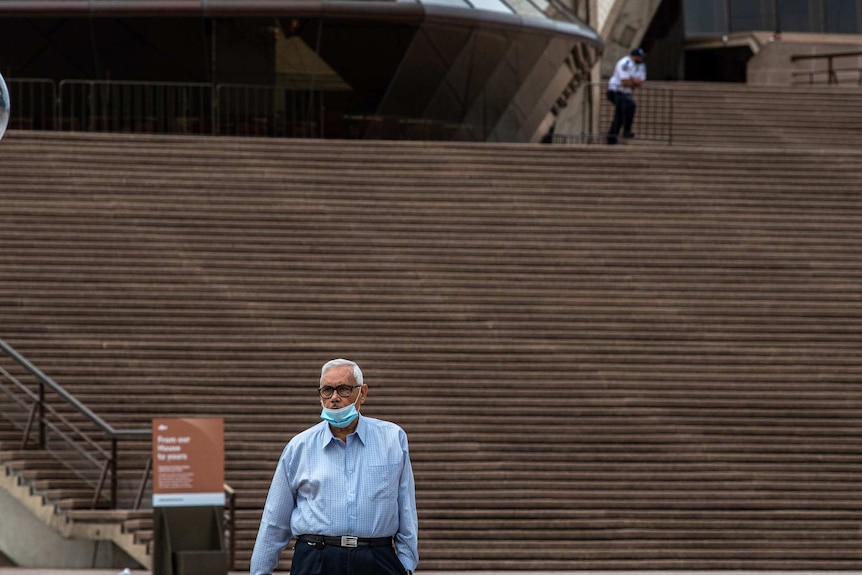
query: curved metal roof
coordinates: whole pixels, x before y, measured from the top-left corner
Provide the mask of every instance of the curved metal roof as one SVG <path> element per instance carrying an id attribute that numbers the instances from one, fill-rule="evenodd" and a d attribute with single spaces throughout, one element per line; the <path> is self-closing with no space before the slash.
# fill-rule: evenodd
<path id="1" fill-rule="evenodd" d="M 213 17 L 244 16 L 301 16 L 336 15 L 406 21 L 455 19 L 461 22 L 472 21 L 505 27 L 528 28 L 554 35 L 573 36 L 599 47 L 604 45 L 600 35 L 580 20 L 559 0 L 3 0 L 0 4 L 0 17 L 64 17 L 197 16 Z"/>

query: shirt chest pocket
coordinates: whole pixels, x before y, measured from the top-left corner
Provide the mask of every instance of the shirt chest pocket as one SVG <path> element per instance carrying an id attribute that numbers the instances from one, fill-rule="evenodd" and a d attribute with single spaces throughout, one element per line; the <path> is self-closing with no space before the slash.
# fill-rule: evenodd
<path id="1" fill-rule="evenodd" d="M 371 500 L 377 500 L 396 499 L 401 472 L 401 464 L 390 464 L 386 465 L 369 465 L 366 479 L 368 488 L 367 491 Z"/>

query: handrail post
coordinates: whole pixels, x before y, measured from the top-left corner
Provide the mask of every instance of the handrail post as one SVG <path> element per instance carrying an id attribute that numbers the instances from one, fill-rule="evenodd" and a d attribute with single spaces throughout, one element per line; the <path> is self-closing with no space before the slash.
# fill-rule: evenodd
<path id="1" fill-rule="evenodd" d="M 59 131 L 60 119 L 62 112 L 61 108 L 62 106 L 62 99 L 61 94 L 62 82 L 60 82 L 60 85 L 55 85 L 54 89 L 53 116 L 53 128 L 55 131 Z"/>
<path id="2" fill-rule="evenodd" d="M 674 91 L 670 89 L 669 94 L 669 103 L 668 126 L 668 145 L 673 145 L 673 127 L 674 105 Z"/>
<path id="3" fill-rule="evenodd" d="M 88 131 L 92 131 L 93 122 L 93 118 L 95 115 L 95 108 L 94 93 L 97 89 L 97 87 L 94 80 L 89 82 L 85 82 L 85 85 L 89 85 L 87 107 L 89 116 L 86 123 L 86 127 L 84 127 L 84 123 L 82 119 L 82 129 Z"/>
<path id="4" fill-rule="evenodd" d="M 110 461 L 106 461 L 102 466 L 99 478 L 94 494 L 91 504 L 91 509 L 96 509 L 104 486 L 106 476 L 109 472 L 110 466 Z"/>
<path id="5" fill-rule="evenodd" d="M 46 443 L 45 416 L 45 395 L 44 382 L 39 379 L 39 416 L 38 420 L 39 440 L 39 445 L 40 449 L 46 449 Z"/>
<path id="6" fill-rule="evenodd" d="M 21 450 L 26 449 L 27 445 L 30 435 L 33 423 L 36 417 L 39 405 L 35 402 L 30 410 L 26 424 L 24 430 L 21 443 Z"/>
<path id="7" fill-rule="evenodd" d="M 144 473 L 141 481 L 139 487 L 135 500 L 133 507 L 134 510 L 139 510 L 142 502 L 144 493 L 148 482 L 150 473 L 152 466 L 152 457 L 148 457 L 145 467 Z"/>
<path id="8" fill-rule="evenodd" d="M 118 458 L 117 439 L 116 435 L 111 435 L 111 460 L 110 464 L 111 472 L 111 509 L 118 509 Z"/>

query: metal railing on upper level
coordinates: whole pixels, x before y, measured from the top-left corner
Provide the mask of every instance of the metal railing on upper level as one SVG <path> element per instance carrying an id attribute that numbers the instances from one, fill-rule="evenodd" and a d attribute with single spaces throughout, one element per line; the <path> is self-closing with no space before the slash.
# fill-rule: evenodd
<path id="1" fill-rule="evenodd" d="M 56 129 L 56 118 L 57 92 L 56 85 L 52 80 L 35 78 L 17 78 L 6 82 L 10 95 L 10 100 L 13 104 L 10 111 L 10 128 L 17 129 L 52 130 Z"/>
<path id="2" fill-rule="evenodd" d="M 809 70 L 797 70 L 792 73 L 795 82 L 797 78 L 808 78 L 807 84 L 824 84 L 835 85 L 840 84 L 842 79 L 847 83 L 862 85 L 862 65 L 859 64 L 862 51 L 846 51 L 817 54 L 809 54 L 795 55 L 791 57 L 791 62 L 811 61 L 813 68 Z M 852 58 L 854 63 L 841 66 L 836 65 L 836 60 L 845 61 Z"/>
<path id="3" fill-rule="evenodd" d="M 293 90 L 274 86 L 194 83 L 65 80 L 55 84 L 52 80 L 33 78 L 12 78 L 7 81 L 12 103 L 9 129 L 28 129 L 100 132 L 186 134 L 324 137 L 324 91 Z"/>
<path id="4" fill-rule="evenodd" d="M 7 78 L 12 104 L 8 129 L 28 129 L 69 131 L 240 136 L 413 140 L 438 139 L 484 140 L 493 127 L 482 123 L 485 117 L 472 124 L 425 118 L 378 114 L 348 114 L 327 109 L 327 100 L 340 97 L 338 93 L 316 90 L 294 90 L 283 87 L 262 85 L 65 80 L 56 84 L 48 79 Z"/>
<path id="5" fill-rule="evenodd" d="M 647 83 L 636 90 L 634 97 L 637 107 L 634 126 L 637 141 L 647 141 L 673 145 L 673 89 L 667 86 L 651 85 Z M 582 103 L 584 110 L 583 128 L 579 133 L 571 134 L 555 132 L 552 139 L 553 143 L 606 143 L 607 133 L 614 118 L 614 104 L 609 101 L 606 95 L 608 86 L 607 82 L 584 84 Z"/>
<path id="6" fill-rule="evenodd" d="M 89 504 L 90 509 L 137 509 L 141 507 L 150 477 L 152 429 L 116 429 L 30 362 L 5 341 L 0 340 L 0 357 L 12 360 L 0 362 L 0 415 L 21 432 L 20 449 L 39 449 L 49 454 L 83 485 L 88 485 L 92 492 Z M 229 560 L 233 567 L 235 552 L 235 515 L 236 495 L 231 487 L 225 483 L 226 504 L 225 509 L 225 529 L 230 551 Z M 127 481 L 121 481 L 124 472 L 131 472 Z M 131 465 L 120 466 L 124 456 Z"/>
<path id="7" fill-rule="evenodd" d="M 212 85 L 199 83 L 102 82 L 75 80 L 64 80 L 59 83 L 58 98 L 56 108 L 57 119 L 55 124 L 59 130 L 162 133 L 209 133 L 213 129 Z"/>

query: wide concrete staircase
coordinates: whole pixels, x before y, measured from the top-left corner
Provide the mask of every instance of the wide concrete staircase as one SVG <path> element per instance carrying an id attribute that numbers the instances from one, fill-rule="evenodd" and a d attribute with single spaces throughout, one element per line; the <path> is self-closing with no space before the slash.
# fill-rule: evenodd
<path id="1" fill-rule="evenodd" d="M 662 84 L 673 89 L 673 142 L 680 145 L 755 146 L 759 148 L 849 148 L 862 149 L 862 86 L 762 86 L 728 83 L 692 82 L 677 82 Z"/>
<path id="2" fill-rule="evenodd" d="M 272 470 L 286 440 L 318 420 L 317 380 L 321 363 L 339 355 L 360 361 L 370 387 L 364 414 L 399 422 L 410 435 L 420 517 L 423 570 L 726 569 L 851 570 L 862 562 L 862 328 L 862 152 L 856 150 L 654 147 L 633 155 L 626 147 L 502 145 L 231 139 L 11 132 L 0 144 L 3 160 L 0 220 L 0 336 L 116 428 L 148 428 L 153 417 L 212 416 L 225 418 L 228 483 L 237 491 L 237 569 L 246 568 Z M 57 509 L 91 520 L 106 511 L 85 510 L 87 500 L 55 494 Z M 145 514 L 122 517 L 141 545 L 153 536 Z M 145 452 L 128 454 L 130 485 Z M 51 484 L 24 477 L 33 490 L 50 494 Z M 16 454 L 0 452 L 8 469 Z"/>

